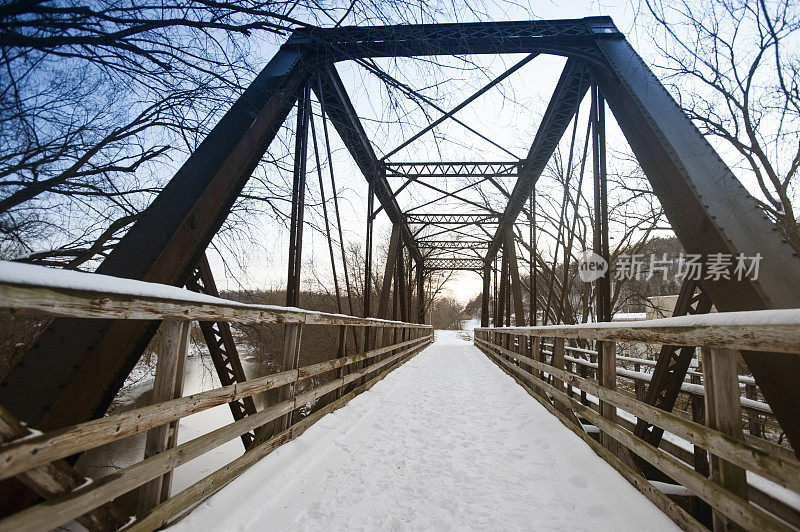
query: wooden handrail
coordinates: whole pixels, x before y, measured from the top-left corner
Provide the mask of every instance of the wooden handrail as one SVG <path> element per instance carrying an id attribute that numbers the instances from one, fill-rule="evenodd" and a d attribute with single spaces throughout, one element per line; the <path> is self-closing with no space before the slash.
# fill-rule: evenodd
<path id="1" fill-rule="evenodd" d="M 765 511 L 749 503 L 740 497 L 721 488 L 712 481 L 695 471 L 679 460 L 651 446 L 620 427 L 555 387 L 543 381 L 539 381 L 534 384 L 562 402 L 567 403 L 577 413 L 590 421 L 603 431 L 611 435 L 614 439 L 652 463 L 656 464 L 671 476 L 711 505 L 727 514 L 735 517 L 735 521 L 749 530 L 780 530 L 784 528 L 783 522 Z M 521 374 L 522 370 L 497 357 L 499 363 L 507 369 Z"/>
<path id="2" fill-rule="evenodd" d="M 742 442 L 735 441 L 724 434 L 655 407 L 616 391 L 608 390 L 590 380 L 521 355 L 515 352 L 476 337 L 476 342 L 487 348 L 511 356 L 537 369 L 545 371 L 574 387 L 592 394 L 605 401 L 705 449 L 713 449 L 714 453 L 742 467 L 748 468 L 760 475 L 786 488 L 800 492 L 800 462 L 771 454 Z"/>
<path id="3" fill-rule="evenodd" d="M 310 325 L 335 325 L 398 328 L 431 329 L 430 325 L 372 318 L 362 318 L 339 314 L 270 305 L 249 304 L 208 296 L 169 286 L 143 283 L 161 289 L 169 288 L 167 298 L 154 289 L 154 295 L 132 295 L 123 291 L 75 288 L 58 286 L 43 286 L 21 283 L 0 282 L 0 313 L 39 317 L 61 317 L 110 319 L 212 321 L 249 324 L 270 323 L 302 323 Z"/>
<path id="4" fill-rule="evenodd" d="M 143 484 L 220 445 L 282 416 L 304 404 L 342 387 L 395 362 L 418 352 L 430 343 L 429 336 L 420 344 L 414 345 L 359 370 L 324 384 L 288 400 L 274 405 L 152 457 L 132 465 L 74 492 L 26 509 L 0 520 L 0 529 L 17 530 L 34 530 L 49 529 L 69 521 Z M 398 348 L 393 344 L 392 349 Z"/>
<path id="5" fill-rule="evenodd" d="M 619 323 L 599 323 L 526 327 L 476 328 L 475 332 L 575 339 L 689 346 L 699 346 L 788 353 L 800 352 L 800 309 L 786 309 L 745 312 L 715 313 L 699 316 L 688 316 Z"/>
<path id="6" fill-rule="evenodd" d="M 765 492 L 747 485 L 745 472 L 749 471 L 796 493 L 800 493 L 800 461 L 745 435 L 742 430 L 736 367 L 737 350 L 754 349 L 800 354 L 800 310 L 718 314 L 637 322 L 531 327 L 475 328 L 474 343 L 562 422 L 587 440 L 576 415 L 596 426 L 600 431 L 601 443 L 591 442 L 593 449 L 686 529 L 688 514 L 655 493 L 631 460 L 629 452 L 639 456 L 707 502 L 713 509 L 715 523 L 732 521 L 748 529 L 784 529 L 787 523 L 800 528 L 800 523 L 791 510 Z M 602 348 L 595 351 L 580 349 L 574 350 L 597 356 L 598 363 L 590 363 L 594 369 L 614 367 L 617 359 L 614 348 L 618 342 L 699 346 L 703 355 L 703 385 L 692 384 L 690 392 L 704 395 L 707 409 L 706 426 L 677 413 L 663 411 L 615 388 L 616 380 L 600 382 L 573 373 L 564 367 L 564 342 L 566 338 L 598 341 Z M 675 455 L 666 448 L 656 448 L 632 432 L 633 425 L 626 419 L 617 417 L 617 408 L 666 431 L 711 455 L 711 477 L 704 476 L 691 465 L 695 455 L 690 451 Z M 584 403 L 585 399 L 573 395 L 572 388 L 594 397 L 595 404 Z M 610 374 L 626 377 L 633 372 L 617 369 Z M 543 340 L 551 338 L 552 350 L 545 350 Z M 590 365 L 582 359 L 565 357 L 571 362 Z M 611 366 L 603 366 L 604 356 Z"/>
<path id="7" fill-rule="evenodd" d="M 182 444 L 169 443 L 141 461 L 78 489 L 67 489 L 48 496 L 48 500 L 0 520 L 0 529 L 33 530 L 53 528 L 80 516 L 140 486 L 138 514 L 146 514 L 162 524 L 177 513 L 211 493 L 207 489 L 182 492 L 179 497 L 168 499 L 168 478 L 174 468 L 250 431 L 266 429 L 265 439 L 273 429 L 278 433 L 263 442 L 256 441 L 253 449 L 213 475 L 213 487 L 218 489 L 266 453 L 299 434 L 323 415 L 344 404 L 433 342 L 431 325 L 350 316 L 267 305 L 247 304 L 195 293 L 175 287 L 84 273 L 0 262 L 0 313 L 29 316 L 110 319 L 164 320 L 165 331 L 187 331 L 186 322 L 194 320 L 254 324 L 277 323 L 295 331 L 298 337 L 285 371 L 184 397 L 177 398 L 38 435 L 30 434 L 0 445 L 0 480 L 59 463 L 63 458 L 146 431 L 155 442 L 166 426 L 194 413 L 270 390 L 279 390 L 280 397 L 270 406 Z M 305 325 L 342 326 L 377 328 L 375 348 L 362 353 L 345 356 L 298 368 L 301 330 Z M 339 397 L 305 419 L 292 419 L 292 413 L 303 405 L 337 391 Z M 337 370 L 335 377 L 299 394 L 294 388 L 297 382 Z M 393 329 L 395 343 L 384 342 L 383 329 Z M 176 356 L 186 356 L 185 341 Z M 118 524 L 104 522 L 98 525 L 103 529 Z M 347 394 L 345 386 L 356 384 Z"/>
<path id="8" fill-rule="evenodd" d="M 127 437 L 208 409 L 213 407 L 280 387 L 401 348 L 418 345 L 427 341 L 426 336 L 366 352 L 262 377 L 171 400 L 153 404 L 35 436 L 12 441 L 0 445 L 0 480 L 16 475 L 31 468 Z"/>

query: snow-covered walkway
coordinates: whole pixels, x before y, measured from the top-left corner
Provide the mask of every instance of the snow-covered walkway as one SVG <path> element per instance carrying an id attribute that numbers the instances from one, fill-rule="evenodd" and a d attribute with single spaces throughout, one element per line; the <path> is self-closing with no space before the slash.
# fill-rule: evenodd
<path id="1" fill-rule="evenodd" d="M 174 528 L 192 531 L 205 530 L 489 529 L 532 530 L 675 530 L 672 522 L 470 343 L 459 338 L 456 332 L 437 331 L 434 344 L 343 408 L 323 418 L 300 437 L 276 450 L 195 510 Z"/>

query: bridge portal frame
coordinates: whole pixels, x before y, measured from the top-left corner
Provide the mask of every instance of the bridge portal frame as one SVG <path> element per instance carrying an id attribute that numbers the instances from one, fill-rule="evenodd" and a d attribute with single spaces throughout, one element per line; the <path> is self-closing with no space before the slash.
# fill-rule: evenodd
<path id="1" fill-rule="evenodd" d="M 425 261 L 334 65 L 344 60 L 365 64 L 368 58 L 468 54 L 545 53 L 567 57 L 567 62 L 526 158 L 520 164 L 517 180 L 482 262 L 485 278 L 584 95 L 593 84 L 607 103 L 651 183 L 677 236 L 688 253 L 762 255 L 759 279 L 703 281 L 703 287 L 720 311 L 790 308 L 800 303 L 800 259 L 780 236 L 727 166 L 686 116 L 607 16 L 581 19 L 490 23 L 415 25 L 375 27 L 306 28 L 295 31 L 99 267 L 97 273 L 180 286 L 184 285 L 299 96 L 310 86 L 369 185 L 370 189 L 393 224 L 418 271 L 426 270 Z M 0 402 L 20 418 L 45 431 L 101 416 L 155 333 L 158 322 L 109 320 L 100 324 L 66 318 L 56 319 L 0 386 Z M 793 377 L 800 372 L 800 359 L 769 353 L 744 352 L 743 356 L 795 449 L 800 449 L 800 393 Z"/>

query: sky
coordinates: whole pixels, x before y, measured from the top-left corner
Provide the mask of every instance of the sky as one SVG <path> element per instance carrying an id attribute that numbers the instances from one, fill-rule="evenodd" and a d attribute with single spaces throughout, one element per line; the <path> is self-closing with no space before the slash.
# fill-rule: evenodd
<path id="1" fill-rule="evenodd" d="M 560 57 L 540 55 L 501 84 L 458 113 L 457 117 L 514 154 L 516 158 L 524 158 L 565 61 Z M 522 59 L 522 55 L 484 55 L 480 56 L 375 60 L 381 68 L 432 98 L 444 109 L 450 109 L 497 75 Z M 219 286 L 228 289 L 285 288 L 288 241 L 288 230 L 271 217 L 266 214 L 236 250 L 210 255 Z M 384 85 L 361 67 L 351 62 L 338 64 L 337 68 L 379 158 L 426 125 L 428 118 L 418 109 L 408 105 L 396 110 L 390 105 Z M 651 38 L 634 24 L 634 9 L 629 0 L 617 2 L 543 2 L 487 6 L 481 20 L 507 20 L 577 18 L 601 15 L 609 15 L 645 60 L 656 57 Z M 450 120 L 435 129 L 436 136 L 429 133 L 391 157 L 391 161 L 505 161 L 513 158 Z M 367 184 L 334 133 L 331 144 L 345 241 L 363 245 L 365 235 Z M 317 228 L 323 227 L 319 206 L 307 206 L 303 254 L 303 289 L 332 285 L 326 237 Z M 481 279 L 476 273 L 462 272 L 452 276 L 444 292 L 465 304 L 481 291 Z M 608 112 L 609 166 L 614 166 L 613 153 L 627 150 L 624 138 Z M 404 210 L 430 199 L 432 192 L 410 187 L 397 199 Z M 318 203 L 319 192 L 317 169 L 309 152 L 308 204 Z M 391 228 L 385 214 L 376 217 L 374 233 L 378 248 L 388 240 Z M 578 129 L 584 127 L 589 102 L 584 102 Z M 323 154 L 323 177 L 328 180 L 328 164 Z M 460 21 L 472 21 L 476 16 L 461 13 Z M 549 245 L 544 236 L 539 248 L 547 250 Z M 266 179 L 287 179 L 287 176 L 266 175 Z M 291 132 L 286 131 L 286 145 L 291 146 Z M 430 109 L 430 118 L 438 118 L 441 114 Z M 460 183 L 447 183 L 446 188 L 453 190 Z M 513 188 L 513 180 L 503 184 L 508 189 Z M 321 143 L 321 124 L 316 123 Z M 295 123 L 291 113 L 286 124 Z M 395 189 L 400 182 L 389 180 Z M 326 194 L 329 200 L 332 192 L 327 187 Z M 438 22 L 451 22 L 447 17 Z M 566 134 L 561 149 L 568 141 Z"/>

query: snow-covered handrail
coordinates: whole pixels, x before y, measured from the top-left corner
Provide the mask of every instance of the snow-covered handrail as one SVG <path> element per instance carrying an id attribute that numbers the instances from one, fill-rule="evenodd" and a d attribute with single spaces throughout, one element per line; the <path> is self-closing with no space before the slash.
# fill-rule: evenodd
<path id="1" fill-rule="evenodd" d="M 529 327 L 475 328 L 477 332 L 574 339 L 662 344 L 682 346 L 694 346 L 791 353 L 800 353 L 800 309 L 783 309 L 756 311 L 716 313 L 619 323 L 612 322 L 570 325 L 560 325 Z"/>
<path id="2" fill-rule="evenodd" d="M 742 430 L 742 406 L 751 411 L 746 418 L 753 422 L 752 411 L 771 416 L 769 405 L 740 396 L 737 368 L 739 350 L 784 352 L 796 357 L 800 350 L 800 309 L 769 311 L 722 313 L 632 322 L 529 327 L 475 328 L 474 344 L 526 388 L 545 407 L 687 530 L 695 528 L 696 522 L 642 476 L 640 468 L 630 459 L 632 453 L 682 485 L 688 492 L 706 501 L 716 513 L 750 530 L 784 529 L 783 519 L 800 529 L 796 511 L 774 495 L 748 485 L 748 472 L 767 479 L 796 494 L 800 494 L 800 462 L 784 448 Z M 692 414 L 666 411 L 641 399 L 641 394 L 617 389 L 618 377 L 649 380 L 652 375 L 618 368 L 618 342 L 701 347 L 703 384 L 682 383 L 682 391 L 704 396 L 703 409 L 692 405 Z M 658 429 L 691 445 L 688 459 L 647 438 Z M 574 348 L 573 353 L 596 355 L 597 363 L 568 355 L 567 339 L 595 340 L 596 351 Z M 707 452 L 719 459 L 710 460 L 712 471 L 709 478 L 694 467 Z M 589 423 L 599 430 L 600 443 L 592 439 L 582 423 Z M 569 371 L 573 363 L 589 366 L 589 371 Z M 648 428 L 643 435 L 637 429 L 641 426 Z M 637 361 L 624 356 L 626 362 Z M 719 469 L 725 463 L 724 475 Z"/>
<path id="3" fill-rule="evenodd" d="M 1 530 L 49 530 L 75 519 L 92 529 L 155 530 L 226 484 L 266 454 L 295 437 L 326 414 L 342 406 L 433 342 L 431 325 L 366 318 L 277 306 L 247 304 L 188 291 L 177 287 L 101 275 L 0 261 L 0 313 L 28 316 L 128 320 L 161 320 L 161 337 L 153 394 L 155 404 L 42 434 L 26 426 L 0 406 L 0 480 L 15 476 L 26 479 L 46 501 L 0 519 Z M 180 391 L 191 321 L 258 324 L 277 323 L 286 325 L 281 372 L 235 383 L 182 398 Z M 144 459 L 89 485 L 62 459 L 147 430 Z M 299 368 L 304 325 L 327 325 L 346 332 L 346 327 L 363 328 L 362 352 L 347 355 L 342 346 L 334 358 Z M 270 390 L 276 395 L 265 407 L 248 412 L 229 424 L 177 445 L 178 420 L 216 406 L 245 399 Z M 247 453 L 168 499 L 172 471 L 184 463 L 249 433 Z M 137 521 L 126 525 L 127 517 L 105 504 L 132 490 L 138 490 Z M 316 403 L 315 410 L 305 417 L 293 413 L 308 403 Z"/>
<path id="4" fill-rule="evenodd" d="M 347 315 L 306 310 L 297 308 L 243 303 L 198 293 L 172 286 L 90 273 L 62 270 L 0 260 L 0 312 L 33 316 L 149 320 L 172 319 L 188 321 L 225 321 L 235 323 L 303 323 L 311 325 L 341 325 L 374 327 L 431 329 L 430 325 L 406 323 L 398 321 L 356 317 Z"/>

